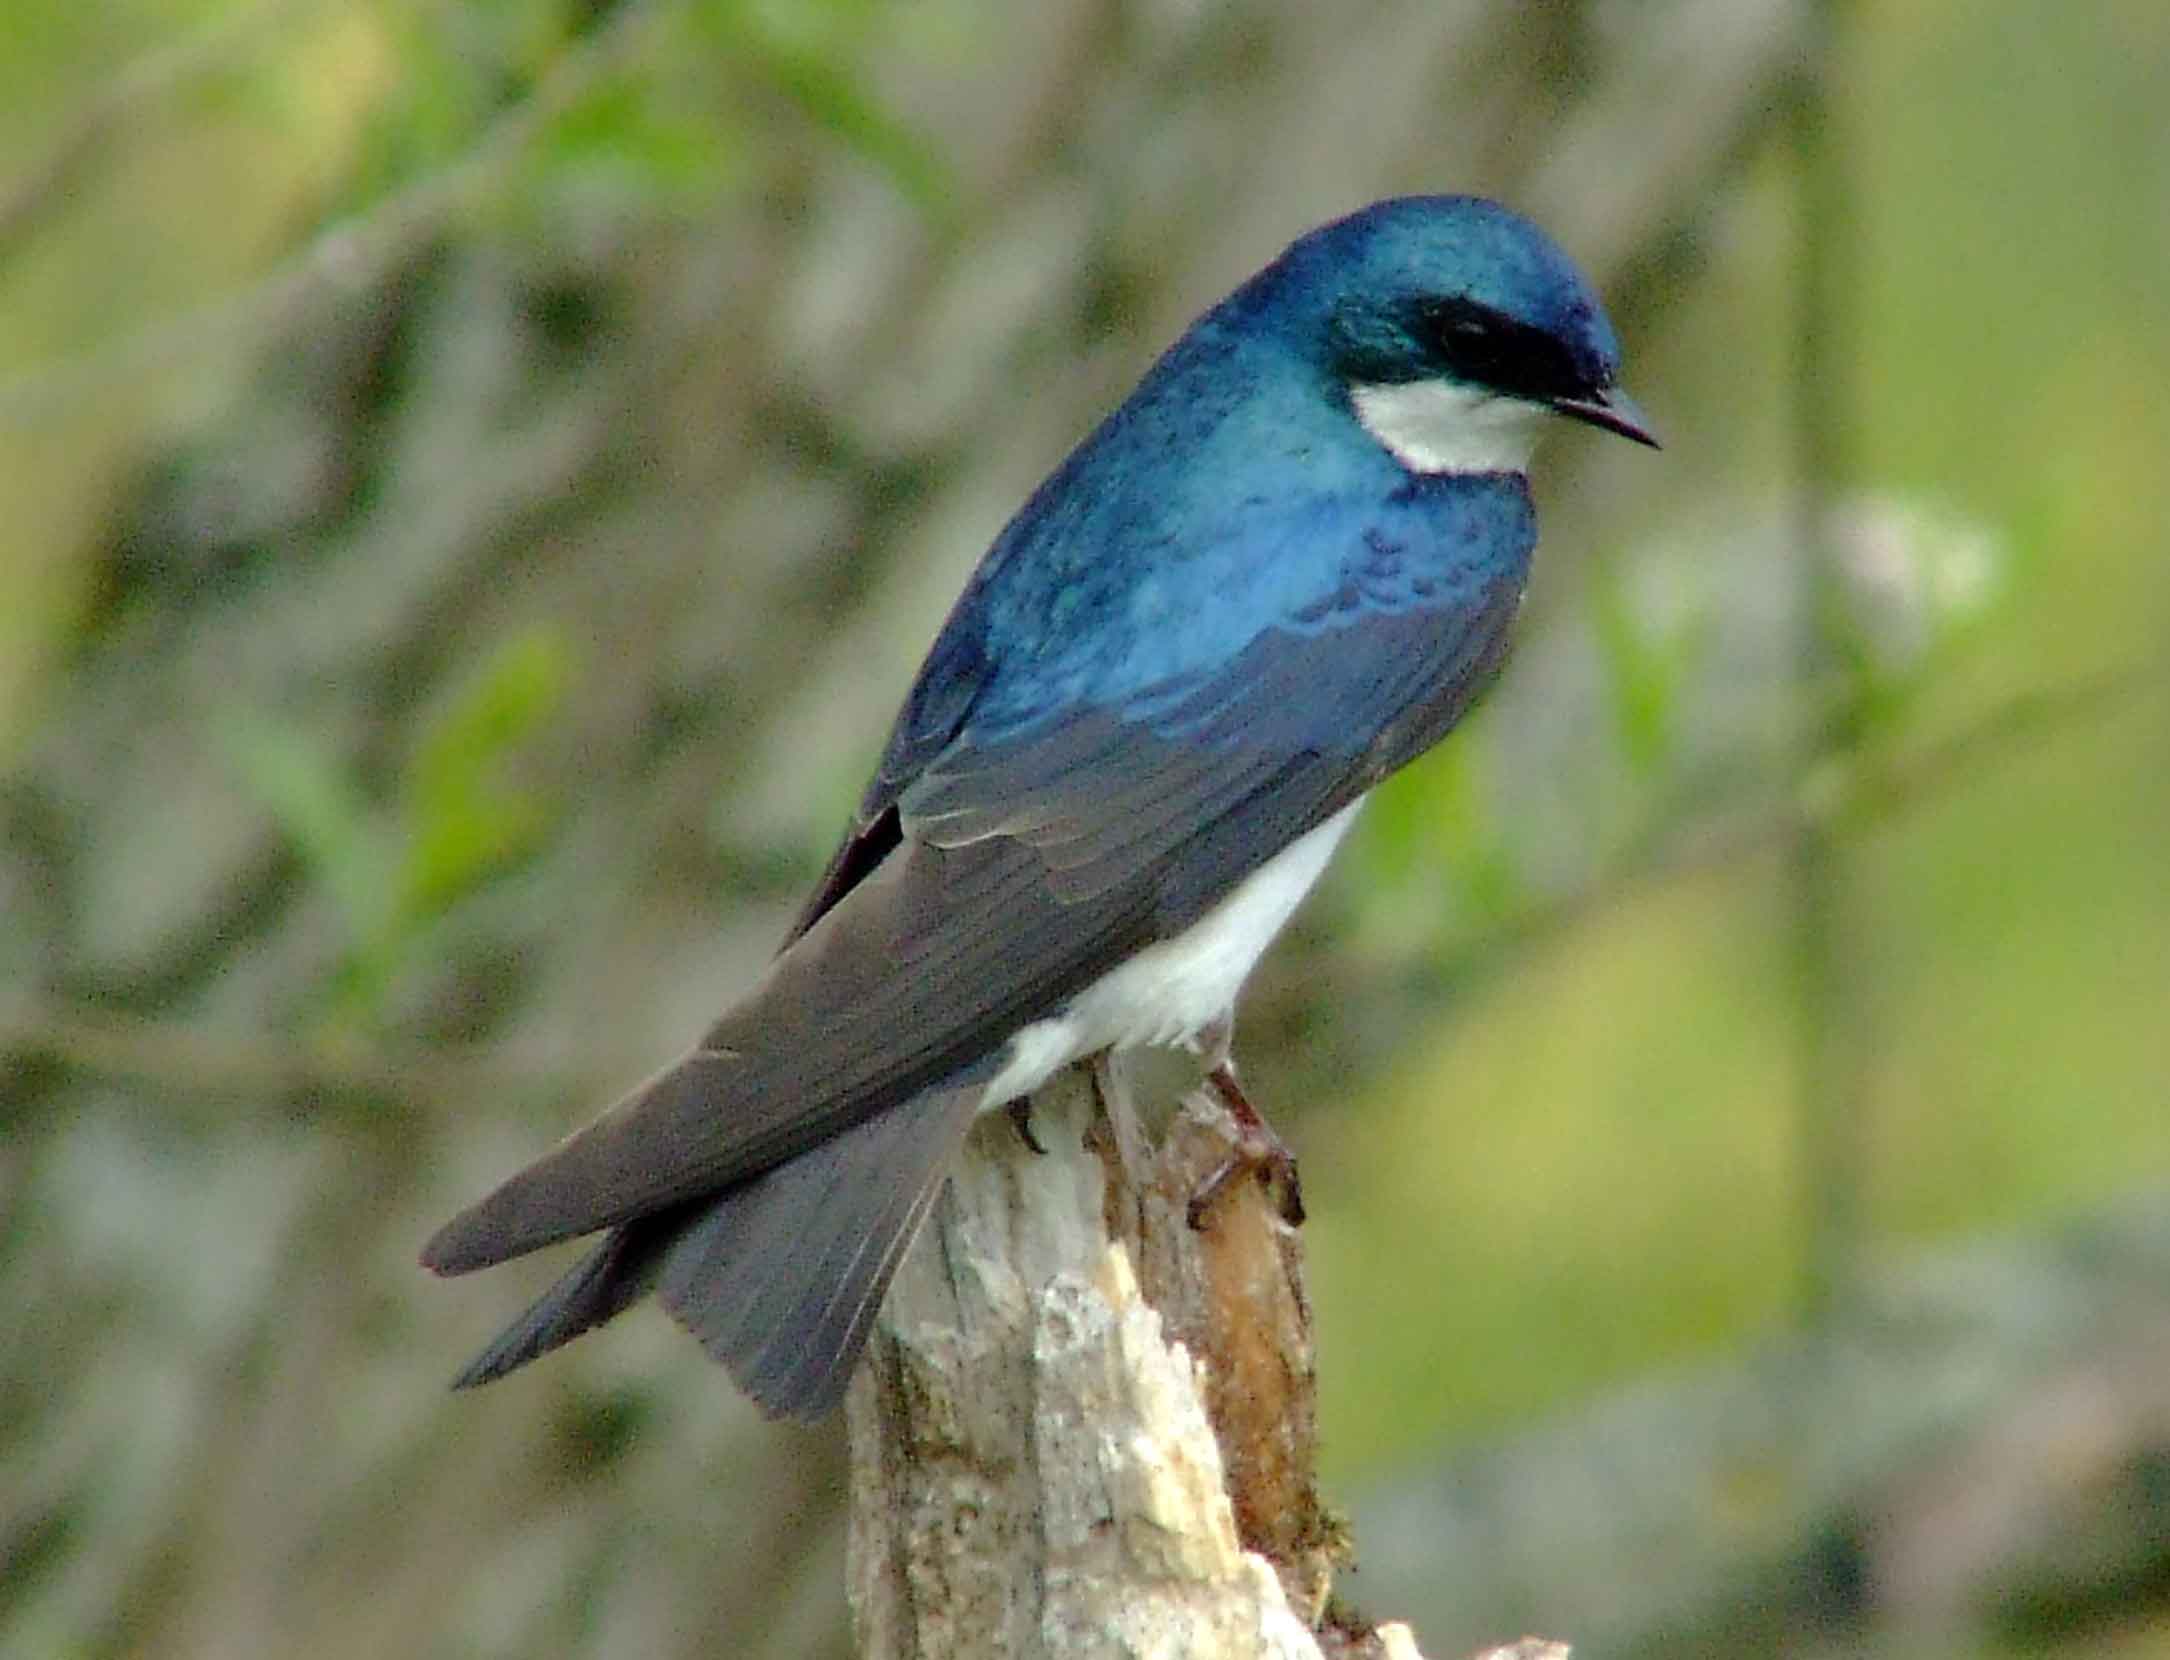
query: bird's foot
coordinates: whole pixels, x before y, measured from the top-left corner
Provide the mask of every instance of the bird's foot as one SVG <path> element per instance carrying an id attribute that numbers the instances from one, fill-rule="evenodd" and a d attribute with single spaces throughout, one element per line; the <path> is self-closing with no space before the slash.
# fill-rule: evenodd
<path id="1" fill-rule="evenodd" d="M 1185 1210 L 1191 1228 L 1199 1229 L 1212 1206 L 1236 1179 L 1253 1174 L 1263 1184 L 1279 1183 L 1282 1218 L 1293 1227 L 1305 1221 L 1298 1170 L 1293 1154 L 1244 1094 L 1236 1079 L 1231 1063 L 1225 1058 L 1207 1074 L 1207 1081 L 1220 1097 L 1236 1126 L 1236 1145 L 1230 1156 L 1194 1188 Z"/>
<path id="2" fill-rule="evenodd" d="M 1004 1109 L 1017 1133 L 1027 1147 L 1036 1155 L 1045 1156 L 1048 1150 L 1037 1137 L 1032 1125 L 1030 1113 L 1030 1096 L 1017 1098 L 1006 1104 Z"/>

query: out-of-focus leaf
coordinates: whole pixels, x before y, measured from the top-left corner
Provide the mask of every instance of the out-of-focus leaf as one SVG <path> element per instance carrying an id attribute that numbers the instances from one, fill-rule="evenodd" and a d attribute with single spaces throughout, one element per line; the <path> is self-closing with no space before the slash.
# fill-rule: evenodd
<path id="1" fill-rule="evenodd" d="M 576 46 L 595 9 L 566 0 L 468 0 L 452 6 L 407 1 L 373 9 L 374 44 L 385 60 L 380 77 L 385 89 L 364 131 L 338 212 L 355 213 L 417 179 L 458 162 L 471 153 L 493 119 L 528 95 Z"/>
<path id="2" fill-rule="evenodd" d="M 437 8 L 388 7 L 382 14 L 387 49 L 398 67 L 385 98 L 366 125 L 337 212 L 357 212 L 421 174 L 439 170 L 467 150 L 493 102 L 493 67 L 470 39 L 460 39 Z"/>
<path id="3" fill-rule="evenodd" d="M 903 193 L 925 213 L 939 218 L 953 203 L 952 183 L 938 153 L 918 134 L 881 107 L 854 66 L 870 50 L 883 47 L 906 20 L 901 8 L 865 0 L 800 0 L 787 4 L 747 0 L 697 0 L 690 13 L 695 32 L 720 57 L 748 63 L 822 128 L 889 175 Z"/>
<path id="4" fill-rule="evenodd" d="M 540 77 L 560 54 L 608 7 L 599 7 L 581 0 L 467 0 L 459 8 L 461 33 L 468 41 L 482 45 L 512 73 L 529 82 Z"/>
<path id="5" fill-rule="evenodd" d="M 853 76 L 829 59 L 773 46 L 765 55 L 763 67 L 778 87 L 821 125 L 870 162 L 884 170 L 917 208 L 938 216 L 951 201 L 950 178 L 936 153 L 915 132 L 880 108 Z"/>
<path id="6" fill-rule="evenodd" d="M 1393 923 L 1381 925 L 1388 933 L 1430 936 L 1511 913 L 1524 897 L 1524 885 L 1515 860 L 1501 838 L 1501 824 L 1485 780 L 1480 745 L 1464 734 L 1432 754 L 1423 763 L 1381 787 L 1367 810 L 1360 856 L 1367 866 L 1365 890 L 1393 909 Z M 1411 913 L 1426 885 L 1441 898 L 1449 918 Z"/>
<path id="7" fill-rule="evenodd" d="M 401 872 L 401 917 L 416 924 L 441 914 L 457 900 L 534 849 L 548 825 L 548 815 L 535 800 L 501 793 L 466 804 L 465 810 L 436 815 L 418 827 Z"/>
<path id="8" fill-rule="evenodd" d="M 1607 567 L 1600 565 L 1593 576 L 1591 616 L 1607 683 L 1611 716 L 1630 768 L 1644 779 L 1655 774 L 1674 748 L 1678 697 L 1690 668 L 1688 644 L 1683 638 L 1662 636 L 1641 617 Z"/>
<path id="9" fill-rule="evenodd" d="M 500 774 L 505 758 L 561 708 L 569 676 L 568 652 L 561 633 L 538 627 L 508 639 L 485 664 L 470 687 L 435 719 L 421 737 L 400 787 L 407 852 L 398 876 L 398 913 L 404 927 L 424 923 L 531 850 L 549 823 L 547 810 L 531 793 L 506 783 Z"/>
<path id="10" fill-rule="evenodd" d="M 1445 747 L 1424 772 L 1424 805 L 1429 808 L 1429 831 L 1435 856 L 1444 860 L 1465 906 L 1478 918 L 1495 918 L 1512 912 L 1525 896 L 1516 864 L 1502 838 L 1500 818 L 1484 780 L 1478 747 L 1466 737 Z"/>
<path id="11" fill-rule="evenodd" d="M 353 784 L 336 756 L 300 728 L 256 710 L 231 710 L 220 721 L 220 741 L 246 787 L 262 802 L 338 909 L 349 934 L 347 953 L 334 987 L 335 1003 L 364 1018 L 381 1005 L 406 954 L 452 906 L 534 850 L 550 826 L 546 804 L 501 776 L 507 758 L 561 707 L 569 676 L 568 651 L 557 630 L 538 628 L 508 639 L 484 664 L 469 687 L 428 725 L 400 781 L 396 834 Z"/>
<path id="12" fill-rule="evenodd" d="M 366 806 L 334 755 L 302 728 L 263 711 L 236 707 L 218 717 L 217 740 L 247 788 L 273 817 L 288 840 L 330 895 L 357 941 L 377 934 L 391 908 L 394 866 L 370 821 Z"/>
<path id="13" fill-rule="evenodd" d="M 674 107 L 667 93 L 642 82 L 624 79 L 597 89 L 556 121 L 534 161 L 547 186 L 602 184 L 650 202 L 704 202 L 729 176 L 734 150 L 725 127 L 692 111 Z"/>

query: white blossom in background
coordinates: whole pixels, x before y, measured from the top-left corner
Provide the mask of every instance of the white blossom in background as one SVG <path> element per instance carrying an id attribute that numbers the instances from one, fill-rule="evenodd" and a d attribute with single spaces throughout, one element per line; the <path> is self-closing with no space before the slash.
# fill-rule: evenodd
<path id="1" fill-rule="evenodd" d="M 1554 613 L 1525 639 L 1477 729 L 1466 764 L 1476 769 L 1470 823 L 1434 826 L 1455 845 L 1435 864 L 1433 908 L 1411 907 L 1404 887 L 1368 934 L 1374 942 L 1436 940 L 1439 907 L 1468 924 L 1484 909 L 1460 889 L 1470 868 L 1507 861 L 1520 896 L 1534 902 L 1583 890 L 1674 825 L 1759 811 L 1789 790 L 1814 704 L 1801 680 L 1799 524 L 1781 497 L 1761 503 L 1719 503 L 1590 569 L 1568 609 Z M 1839 589 L 1852 650 L 1836 671 L 1859 673 L 1884 714 L 1922 683 L 2006 591 L 2011 553 L 2000 530 L 1951 506 L 1891 491 L 1868 491 L 1842 498 L 1831 510 Z"/>

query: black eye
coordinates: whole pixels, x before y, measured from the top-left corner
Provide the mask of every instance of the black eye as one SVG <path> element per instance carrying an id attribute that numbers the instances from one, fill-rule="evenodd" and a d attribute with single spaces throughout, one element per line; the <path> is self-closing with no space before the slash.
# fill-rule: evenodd
<path id="1" fill-rule="evenodd" d="M 1420 334 L 1444 367 L 1458 379 L 1512 396 L 1546 400 L 1583 395 L 1595 389 L 1596 379 L 1559 337 L 1463 297 L 1450 297 L 1427 302 L 1419 322 Z"/>
<path id="2" fill-rule="evenodd" d="M 1496 384 L 1512 348 L 1503 319 L 1458 306 L 1442 308 L 1432 320 L 1433 343 L 1448 365 L 1460 378 L 1484 385 Z"/>

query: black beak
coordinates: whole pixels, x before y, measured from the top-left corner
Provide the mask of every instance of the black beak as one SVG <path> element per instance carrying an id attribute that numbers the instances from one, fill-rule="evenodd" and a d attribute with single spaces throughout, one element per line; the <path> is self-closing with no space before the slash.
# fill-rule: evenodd
<path id="1" fill-rule="evenodd" d="M 1627 438 L 1654 449 L 1662 447 L 1643 411 L 1626 393 L 1613 387 L 1585 397 L 1556 399 L 1549 405 L 1555 412 Z"/>

